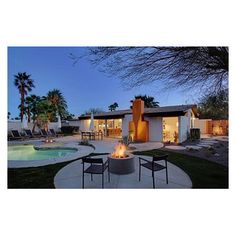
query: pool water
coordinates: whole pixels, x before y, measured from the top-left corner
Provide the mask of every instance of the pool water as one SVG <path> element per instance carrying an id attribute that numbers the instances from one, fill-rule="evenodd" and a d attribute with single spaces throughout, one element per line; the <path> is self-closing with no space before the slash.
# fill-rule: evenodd
<path id="1" fill-rule="evenodd" d="M 76 148 L 59 148 L 47 149 L 41 150 L 43 149 L 37 150 L 35 150 L 33 145 L 20 145 L 18 146 L 8 146 L 8 160 L 44 160 L 56 158 L 60 158 L 64 157 L 68 154 L 70 154 L 74 153 L 78 151 Z"/>

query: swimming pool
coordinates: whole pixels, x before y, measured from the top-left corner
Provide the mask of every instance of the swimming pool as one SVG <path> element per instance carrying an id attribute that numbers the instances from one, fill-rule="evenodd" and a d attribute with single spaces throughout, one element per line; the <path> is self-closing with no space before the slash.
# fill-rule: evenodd
<path id="1" fill-rule="evenodd" d="M 44 148 L 36 150 L 33 145 L 16 145 L 12 146 L 8 146 L 8 160 L 12 161 L 15 160 L 20 160 L 24 161 L 31 160 L 47 160 L 66 157 L 67 155 L 72 154 L 78 151 L 78 149 L 74 148 L 61 147 L 49 148 Z"/>

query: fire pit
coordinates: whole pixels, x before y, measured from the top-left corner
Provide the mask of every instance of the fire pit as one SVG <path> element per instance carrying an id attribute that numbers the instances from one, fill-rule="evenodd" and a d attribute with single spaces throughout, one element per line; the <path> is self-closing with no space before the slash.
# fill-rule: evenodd
<path id="1" fill-rule="evenodd" d="M 126 146 L 123 144 L 119 143 L 115 148 L 115 150 L 109 157 L 109 170 L 111 173 L 118 174 L 128 174 L 133 173 L 135 169 L 134 166 L 134 156 L 131 154 L 127 154 L 126 151 Z"/>
<path id="2" fill-rule="evenodd" d="M 53 138 L 49 137 L 48 137 L 43 141 L 46 143 L 53 143 L 54 142 Z"/>

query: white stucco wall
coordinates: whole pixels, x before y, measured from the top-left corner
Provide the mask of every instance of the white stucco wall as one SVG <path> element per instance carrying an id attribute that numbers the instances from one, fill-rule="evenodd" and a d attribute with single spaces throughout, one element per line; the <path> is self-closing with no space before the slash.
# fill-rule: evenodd
<path id="1" fill-rule="evenodd" d="M 129 134 L 129 122 L 132 121 L 132 116 L 130 113 L 129 115 L 125 115 L 125 116 L 122 120 L 122 137 L 130 135 Z"/>
<path id="2" fill-rule="evenodd" d="M 80 126 L 80 121 L 78 120 L 74 120 L 72 121 L 68 121 L 68 125 L 71 126 Z"/>
<path id="3" fill-rule="evenodd" d="M 88 120 L 80 120 L 79 123 L 80 131 L 89 131 L 90 121 L 90 119 L 86 119 Z"/>
<path id="4" fill-rule="evenodd" d="M 162 117 L 145 117 L 145 120 L 148 121 L 149 121 L 149 141 L 157 141 L 162 142 L 163 130 L 162 121 Z"/>
<path id="5" fill-rule="evenodd" d="M 178 121 L 179 123 L 179 143 L 181 143 L 187 140 L 188 136 L 188 133 L 190 129 L 190 118 L 187 116 L 180 116 L 178 120 L 180 121 Z"/>
<path id="6" fill-rule="evenodd" d="M 20 133 L 22 130 L 22 126 L 21 121 L 15 120 L 9 120 L 8 123 L 8 131 L 10 132 L 12 130 L 18 130 Z M 49 125 L 49 129 L 51 128 L 55 130 L 55 131 L 59 131 L 58 127 L 58 123 L 56 122 L 50 122 Z M 33 123 L 28 123 L 28 128 L 32 130 L 33 128 Z M 39 131 L 37 127 L 35 127 L 35 130 L 36 132 Z"/>

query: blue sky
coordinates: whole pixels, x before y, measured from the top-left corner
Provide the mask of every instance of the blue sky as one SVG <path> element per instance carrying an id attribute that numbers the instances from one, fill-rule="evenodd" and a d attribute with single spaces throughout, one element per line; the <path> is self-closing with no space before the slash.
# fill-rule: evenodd
<path id="1" fill-rule="evenodd" d="M 91 65 L 89 61 L 85 58 L 81 60 L 75 65 L 68 56 L 71 53 L 81 55 L 86 48 L 80 47 L 8 47 L 8 110 L 13 118 L 19 115 L 18 107 L 20 101 L 20 97 L 16 87 L 13 84 L 15 74 L 19 72 L 25 72 L 30 75 L 34 81 L 35 87 L 30 94 L 34 94 L 42 96 L 46 94 L 49 90 L 58 89 L 62 92 L 68 104 L 68 109 L 72 114 L 79 115 L 90 108 L 100 108 L 107 111 L 110 104 L 117 102 L 120 109 L 127 109 L 130 105 L 130 101 L 135 95 L 144 94 L 155 97 L 156 100 L 160 102 L 160 106 L 175 105 L 189 103 L 193 103 L 196 98 L 190 93 L 174 90 L 163 90 L 160 93 L 160 84 L 156 83 L 143 86 L 127 90 L 122 87 L 121 81 L 117 78 L 111 78 L 101 72 L 95 67 Z"/>

